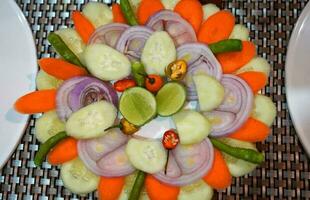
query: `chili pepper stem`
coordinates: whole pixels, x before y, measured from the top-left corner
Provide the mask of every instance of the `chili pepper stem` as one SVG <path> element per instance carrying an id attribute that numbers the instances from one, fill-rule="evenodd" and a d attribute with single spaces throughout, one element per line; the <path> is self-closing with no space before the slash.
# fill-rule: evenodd
<path id="1" fill-rule="evenodd" d="M 169 159 L 170 150 L 167 150 L 167 157 L 165 167 L 165 171 L 164 169 L 165 176 L 167 174 L 167 170 Z"/>
<path id="2" fill-rule="evenodd" d="M 122 124 L 116 124 L 118 125 L 114 125 L 110 127 L 109 127 L 103 131 L 107 131 L 112 129 L 117 128 L 121 129 L 122 128 Z"/>

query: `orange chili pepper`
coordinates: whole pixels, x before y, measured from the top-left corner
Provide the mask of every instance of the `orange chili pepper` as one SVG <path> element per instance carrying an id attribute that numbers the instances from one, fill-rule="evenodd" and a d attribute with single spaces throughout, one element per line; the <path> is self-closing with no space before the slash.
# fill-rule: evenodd
<path id="1" fill-rule="evenodd" d="M 149 75 L 147 75 L 145 81 L 145 85 L 146 89 L 152 92 L 156 92 L 163 86 L 164 82 L 164 81 L 161 76 L 153 74 Z"/>
<path id="2" fill-rule="evenodd" d="M 167 149 L 167 158 L 165 168 L 165 173 L 166 175 L 169 160 L 169 156 L 170 150 L 174 149 L 177 145 L 179 142 L 179 137 L 177 133 L 172 129 L 165 132 L 162 139 L 162 143 L 165 149 Z"/>
<path id="3" fill-rule="evenodd" d="M 124 80 L 120 80 L 114 83 L 114 89 L 119 92 L 122 92 L 129 88 L 134 87 L 136 86 L 136 82 L 132 79 L 122 79 Z"/>

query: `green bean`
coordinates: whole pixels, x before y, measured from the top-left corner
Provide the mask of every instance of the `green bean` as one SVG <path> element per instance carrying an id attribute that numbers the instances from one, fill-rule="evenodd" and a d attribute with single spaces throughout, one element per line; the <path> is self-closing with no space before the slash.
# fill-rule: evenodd
<path id="1" fill-rule="evenodd" d="M 46 156 L 53 147 L 60 141 L 67 137 L 68 137 L 66 133 L 67 132 L 59 132 L 59 133 L 53 136 L 47 140 L 47 141 L 40 145 L 39 149 L 35 156 L 34 161 L 34 162 L 36 166 L 40 166 L 43 162 L 44 161 Z"/>
<path id="2" fill-rule="evenodd" d="M 210 139 L 214 147 L 222 151 L 223 152 L 228 154 L 239 159 L 240 159 L 256 164 L 261 164 L 264 160 L 264 156 L 263 154 L 252 149 L 241 148 L 237 147 L 233 147 L 224 143 L 217 139 L 209 137 L 211 138 L 208 139 Z"/>
<path id="3" fill-rule="evenodd" d="M 58 54 L 64 58 L 67 61 L 73 64 L 77 65 L 81 67 L 85 67 L 83 65 L 78 58 L 70 49 L 65 43 L 60 36 L 55 33 L 50 33 L 48 36 L 48 40 L 54 48 Z"/>
<path id="4" fill-rule="evenodd" d="M 142 188 L 143 188 L 146 175 L 146 173 L 142 171 L 138 171 L 138 173 L 135 180 L 133 187 L 130 193 L 129 198 L 128 200 L 137 200 L 139 199 Z"/>
<path id="5" fill-rule="evenodd" d="M 242 41 L 238 39 L 226 39 L 228 40 L 223 40 L 209 45 L 209 47 L 214 54 L 224 53 L 226 52 L 230 52 L 241 51 L 242 49 Z"/>
<path id="6" fill-rule="evenodd" d="M 132 72 L 135 80 L 138 86 L 143 87 L 144 87 L 145 81 L 145 76 L 146 74 L 143 64 L 140 62 L 137 61 L 132 63 Z"/>
<path id="7" fill-rule="evenodd" d="M 120 5 L 122 12 L 123 13 L 125 18 L 126 18 L 128 23 L 133 26 L 138 25 L 138 23 L 136 17 L 130 4 L 128 0 L 120 0 Z"/>

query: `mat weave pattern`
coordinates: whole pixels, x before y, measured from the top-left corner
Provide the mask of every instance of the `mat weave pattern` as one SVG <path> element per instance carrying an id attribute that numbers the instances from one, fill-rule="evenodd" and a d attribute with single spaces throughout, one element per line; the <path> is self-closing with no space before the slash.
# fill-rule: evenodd
<path id="1" fill-rule="evenodd" d="M 310 199 L 310 177 L 309 160 L 299 141 L 289 116 L 285 94 L 285 56 L 290 35 L 297 19 L 307 2 L 306 0 L 237 0 L 229 1 L 223 1 L 222 7 L 231 10 L 236 17 L 238 23 L 246 25 L 251 31 L 251 39 L 258 47 L 258 54 L 266 58 L 272 64 L 272 71 L 268 85 L 263 92 L 273 98 L 277 108 L 277 118 L 272 128 L 272 135 L 263 143 L 257 145 L 259 149 L 265 152 L 266 162 L 249 175 L 239 178 L 233 178 L 233 184 L 228 189 L 214 193 L 214 199 Z M 32 117 L 24 135 L 12 157 L 0 172 L 0 200 L 8 199 L 12 200 L 19 199 L 27 200 L 38 199 L 42 200 L 53 199 L 97 199 L 97 193 L 90 194 L 84 197 L 72 194 L 64 188 L 62 182 L 59 178 L 59 167 L 53 167 L 45 162 L 41 168 L 36 168 L 33 162 L 34 155 L 38 148 L 38 143 L 34 136 L 34 126 L 38 115 Z M 29 22 L 36 42 L 38 58 L 54 55 L 46 39 L 48 33 L 71 24 L 69 16 L 71 11 L 80 9 L 87 2 L 83 0 L 16 0 Z M 103 1 L 109 4 L 109 0 Z"/>

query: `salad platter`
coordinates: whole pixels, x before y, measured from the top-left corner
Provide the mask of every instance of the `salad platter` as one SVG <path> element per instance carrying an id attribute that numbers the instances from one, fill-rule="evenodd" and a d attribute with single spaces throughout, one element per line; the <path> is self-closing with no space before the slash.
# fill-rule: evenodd
<path id="1" fill-rule="evenodd" d="M 60 175 L 65 187 L 74 193 L 82 195 L 98 190 L 99 199 L 212 199 L 213 190 L 220 190 L 229 187 L 233 178 L 246 175 L 264 162 L 264 154 L 256 149 L 255 143 L 264 141 L 268 137 L 276 112 L 275 106 L 269 97 L 259 94 L 260 90 L 266 86 L 271 67 L 266 60 L 256 54 L 256 46 L 250 41 L 248 28 L 235 23 L 235 18 L 229 11 L 221 10 L 213 4 L 201 5 L 197 0 L 165 1 L 144 0 L 136 2 L 121 0 L 119 4 L 113 4 L 111 8 L 102 3 L 91 2 L 85 5 L 82 11 L 73 11 L 71 17 L 74 23 L 74 28 L 60 29 L 48 35 L 48 40 L 60 58 L 43 58 L 38 61 L 40 68 L 36 81 L 38 90 L 20 97 L 15 104 L 15 108 L 18 112 L 26 114 L 45 113 L 36 121 L 35 134 L 41 144 L 33 162 L 39 167 L 47 160 L 51 165 L 61 165 Z"/>

